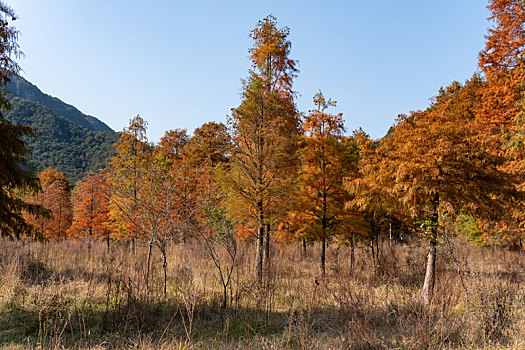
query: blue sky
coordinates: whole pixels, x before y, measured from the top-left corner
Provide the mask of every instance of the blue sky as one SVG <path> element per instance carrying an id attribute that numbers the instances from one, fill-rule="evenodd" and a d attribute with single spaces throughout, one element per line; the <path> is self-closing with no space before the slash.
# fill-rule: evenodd
<path id="1" fill-rule="evenodd" d="M 240 103 L 241 78 L 246 77 L 249 67 L 248 50 L 251 45 L 249 34 L 259 20 L 269 14 L 276 16 L 279 26 L 289 26 L 292 45 L 291 58 L 298 60 L 300 72 L 293 87 L 300 95 L 296 100 L 299 110 L 305 112 L 312 108 L 312 97 L 319 90 L 339 103 L 333 112 L 342 112 L 348 131 L 361 127 L 373 137 L 378 138 L 384 135 L 398 114 L 426 107 L 439 88 L 455 80 L 465 81 L 477 70 L 477 55 L 484 45 L 484 36 L 488 29 L 486 1 L 474 0 L 431 0 L 263 1 L 234 0 L 211 1 L 186 0 L 182 1 L 89 0 L 6 0 L 20 18 L 14 23 L 21 33 L 19 43 L 26 56 L 19 61 L 25 77 L 46 92 L 102 120 L 116 130 L 122 130 L 134 115 L 139 114 L 149 122 L 148 136 L 155 142 L 169 129 L 184 128 L 190 131 L 208 121 L 225 121 L 231 109 Z"/>

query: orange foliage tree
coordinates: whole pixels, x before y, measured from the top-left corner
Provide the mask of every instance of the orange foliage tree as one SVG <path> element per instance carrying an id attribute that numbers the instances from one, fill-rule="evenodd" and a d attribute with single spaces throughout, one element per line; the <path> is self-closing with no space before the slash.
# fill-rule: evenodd
<path id="1" fill-rule="evenodd" d="M 512 128 L 512 124 L 516 122 L 516 118 L 523 114 L 523 108 L 519 102 L 523 97 L 524 88 L 523 79 L 525 72 L 524 52 L 525 48 L 525 7 L 522 0 L 491 0 L 488 8 L 491 14 L 490 19 L 495 25 L 489 29 L 485 49 L 481 51 L 479 58 L 479 65 L 489 83 L 483 91 L 484 99 L 481 105 L 480 117 L 491 129 L 492 134 L 499 135 L 502 127 Z"/>
<path id="2" fill-rule="evenodd" d="M 150 165 L 142 186 L 136 198 L 133 202 L 136 211 L 133 220 L 133 224 L 148 236 L 150 251 L 148 255 L 148 273 L 150 264 L 151 248 L 152 244 L 156 245 L 163 257 L 164 284 L 164 294 L 166 294 L 167 272 L 167 248 L 169 243 L 175 241 L 178 236 L 183 243 L 190 232 L 190 222 L 196 214 L 198 207 L 199 194 L 195 170 L 182 159 L 174 158 L 167 160 L 157 146 L 150 160 Z"/>
<path id="3" fill-rule="evenodd" d="M 145 238 L 143 233 L 132 222 L 136 212 L 134 206 L 148 170 L 150 156 L 152 152 L 152 148 L 149 144 L 146 135 L 147 123 L 138 115 L 130 120 L 129 126 L 123 130 L 116 146 L 117 155 L 110 160 L 108 179 L 111 187 L 110 208 L 110 217 L 115 235 L 119 238 L 129 239 L 131 245 L 131 249 L 135 251 L 136 240 Z"/>
<path id="4" fill-rule="evenodd" d="M 45 239 L 59 240 L 67 237 L 67 231 L 71 225 L 72 219 L 71 189 L 68 181 L 64 174 L 52 168 L 48 168 L 41 172 L 38 176 L 42 185 L 42 191 L 33 198 L 32 202 L 48 210 L 51 216 L 50 217 L 27 214 L 27 220 L 33 227 L 35 231 L 35 236 Z"/>
<path id="5" fill-rule="evenodd" d="M 330 100 L 326 100 L 322 93 L 317 93 L 313 99 L 316 109 L 304 118 L 303 128 L 304 134 L 301 144 L 301 165 L 299 173 L 299 190 L 296 194 L 297 201 L 293 219 L 298 221 L 298 228 L 297 235 L 301 237 L 321 242 L 320 268 L 321 274 L 325 273 L 326 242 L 335 235 L 342 232 L 345 221 L 349 219 L 344 209 L 345 202 L 349 200 L 347 192 L 343 189 L 343 178 L 350 175 L 357 170 L 357 145 L 352 138 L 343 137 L 344 123 L 341 114 L 333 115 L 326 112 L 327 108 L 335 106 L 337 102 Z"/>
<path id="6" fill-rule="evenodd" d="M 438 227 L 441 215 L 446 212 L 449 216 L 462 212 L 472 212 L 479 216 L 497 219 L 503 210 L 503 206 L 516 194 L 512 178 L 498 168 L 502 162 L 502 158 L 485 151 L 480 137 L 479 126 L 473 111 L 479 98 L 478 78 L 475 77 L 464 86 L 456 83 L 441 91 L 433 105 L 427 110 L 400 117 L 392 132 L 382 140 L 375 156 L 363 170 L 363 179 L 356 185 L 357 193 L 362 187 L 361 196 L 356 200 L 365 201 L 367 189 L 381 191 L 388 200 L 414 219 L 422 221 L 430 242 L 426 273 L 421 295 L 422 301 L 429 302 L 435 282 L 435 270 L 436 248 L 438 240 Z"/>
<path id="7" fill-rule="evenodd" d="M 221 123 L 209 122 L 196 129 L 183 150 L 183 159 L 187 167 L 193 171 L 192 180 L 197 187 L 193 187 L 194 207 L 193 215 L 186 220 L 190 225 L 194 237 L 200 243 L 217 269 L 219 280 L 223 287 L 223 302 L 222 307 L 226 309 L 228 298 L 228 288 L 231 284 L 232 276 L 236 262 L 237 250 L 237 243 L 233 223 L 227 216 L 223 201 L 226 195 L 217 181 L 220 177 L 218 173 L 223 174 L 229 171 L 231 138 L 225 125 Z"/>
<path id="8" fill-rule="evenodd" d="M 189 141 L 189 137 L 185 129 L 175 129 L 166 131 L 164 135 L 161 139 L 157 147 L 159 153 L 163 153 L 167 157 L 177 158 L 180 159 L 182 155 L 182 151 L 185 147 Z"/>
<path id="9" fill-rule="evenodd" d="M 354 251 L 356 244 L 356 239 L 364 241 L 369 245 L 371 252 L 372 259 L 375 265 L 379 258 L 379 245 L 381 222 L 385 220 L 391 222 L 393 218 L 400 216 L 399 211 L 396 211 L 396 200 L 390 196 L 375 182 L 370 180 L 377 162 L 381 160 L 378 142 L 370 138 L 361 128 L 353 132 L 353 136 L 358 148 L 358 171 L 350 176 L 346 177 L 344 186 L 349 194 L 349 200 L 346 204 L 345 207 L 348 212 L 353 214 L 352 219 L 345 232 L 340 237 L 340 241 L 351 245 L 351 261 L 350 265 L 353 270 L 355 260 L 354 255 Z"/>
<path id="10" fill-rule="evenodd" d="M 496 140 L 496 151 L 507 155 L 508 159 L 505 169 L 511 173 L 520 177 L 518 189 L 525 189 L 525 86 L 524 82 L 525 70 L 525 6 L 522 0 L 491 0 L 488 7 L 491 14 L 489 18 L 493 23 L 493 27 L 489 29 L 484 50 L 479 55 L 479 65 L 483 71 L 487 80 L 487 85 L 483 92 L 484 98 L 480 109 L 479 118 L 490 127 L 489 131 L 493 135 L 490 139 Z M 503 242 L 520 242 L 525 224 L 525 216 L 522 210 L 512 210 L 513 223 L 498 230 L 491 230 L 492 234 L 484 234 L 493 238 L 499 235 L 503 237 Z"/>
<path id="11" fill-rule="evenodd" d="M 176 236 L 184 238 L 187 231 L 187 221 L 193 217 L 196 207 L 195 202 L 198 197 L 196 193 L 197 185 L 193 178 L 195 172 L 186 164 L 181 156 L 180 141 L 188 136 L 184 132 L 170 131 L 163 137 L 160 145 L 154 146 L 149 144 L 146 135 L 146 124 L 141 118 L 137 117 L 132 120 L 128 129 L 124 131 L 122 138 L 117 147 L 117 156 L 111 161 L 111 205 L 116 213 L 115 217 L 125 224 L 124 233 L 129 232 L 133 239 L 141 238 L 147 241 L 149 248 L 146 264 L 146 289 L 149 289 L 149 277 L 152 252 L 153 245 L 158 247 L 163 257 L 164 283 L 164 293 L 166 293 L 167 269 L 167 247 L 169 242 L 174 240 Z"/>
<path id="12" fill-rule="evenodd" d="M 108 252 L 109 252 L 111 231 L 109 224 L 109 185 L 106 174 L 102 173 L 89 173 L 82 179 L 78 181 L 72 195 L 73 199 L 73 222 L 68 232 L 68 236 L 75 237 L 102 238 L 106 240 Z"/>
<path id="13" fill-rule="evenodd" d="M 188 141 L 184 148 L 184 156 L 189 163 L 195 167 L 202 168 L 211 167 L 213 168 L 221 164 L 225 164 L 229 162 L 231 143 L 231 138 L 226 127 L 223 123 L 209 122 L 195 129 L 193 136 Z"/>
<path id="14" fill-rule="evenodd" d="M 256 28 L 250 33 L 255 45 L 250 50 L 253 70 L 248 80 L 244 82 L 242 103 L 239 107 L 232 110 L 231 125 L 233 147 L 232 154 L 231 169 L 225 178 L 226 190 L 229 194 L 230 213 L 238 220 L 247 220 L 256 228 L 256 244 L 255 275 L 262 279 L 263 251 L 269 258 L 269 235 L 271 223 L 282 210 L 277 210 L 286 193 L 290 191 L 292 182 L 296 140 L 299 130 L 299 122 L 293 99 L 292 81 L 297 72 L 295 61 L 289 58 L 291 44 L 287 38 L 289 34 L 288 28 L 278 28 L 274 17 L 268 16 L 257 24 Z M 266 246 L 263 245 L 266 231 Z"/>

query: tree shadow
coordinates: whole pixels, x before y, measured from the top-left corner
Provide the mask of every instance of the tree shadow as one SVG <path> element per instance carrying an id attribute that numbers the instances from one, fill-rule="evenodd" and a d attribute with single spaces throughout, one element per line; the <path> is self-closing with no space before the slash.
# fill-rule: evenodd
<path id="1" fill-rule="evenodd" d="M 287 312 L 271 312 L 250 308 L 222 309 L 214 306 L 196 305 L 192 314 L 184 303 L 160 301 L 147 301 L 133 300 L 122 305 L 114 304 L 107 308 L 87 304 L 82 307 L 57 303 L 44 310 L 37 310 L 15 305 L 0 310 L 0 346 L 43 347 L 52 347 L 58 344 L 63 347 L 80 348 L 100 344 L 108 348 L 128 347 L 146 339 L 150 344 L 168 343 L 179 339 L 183 344 L 188 338 L 194 343 L 206 344 L 246 346 L 255 338 L 274 339 L 292 348 L 297 347 L 308 339 L 327 339 L 344 336 L 350 347 L 369 348 L 384 348 L 400 346 L 400 336 L 419 340 L 418 345 L 431 346 L 456 343 L 461 338 L 456 324 L 451 324 L 447 338 L 437 339 L 443 330 L 442 320 L 437 313 L 429 312 L 420 304 L 376 306 L 342 305 L 338 307 L 315 307 L 311 309 L 298 309 Z"/>
<path id="2" fill-rule="evenodd" d="M 14 303 L 0 310 L 0 346 L 25 346 L 50 345 L 58 341 L 64 347 L 81 347 L 90 344 L 113 344 L 117 347 L 134 339 L 145 338 L 152 342 L 191 338 L 192 341 L 203 342 L 228 340 L 234 342 L 246 340 L 258 336 L 281 335 L 287 324 L 287 313 L 269 312 L 252 309 L 223 309 L 207 306 L 195 306 L 192 315 L 184 304 L 158 301 L 147 302 L 136 300 L 118 305 L 113 303 L 107 310 L 99 305 L 86 304 L 82 306 L 57 302 L 53 305 L 48 305 L 43 309 L 38 310 Z"/>

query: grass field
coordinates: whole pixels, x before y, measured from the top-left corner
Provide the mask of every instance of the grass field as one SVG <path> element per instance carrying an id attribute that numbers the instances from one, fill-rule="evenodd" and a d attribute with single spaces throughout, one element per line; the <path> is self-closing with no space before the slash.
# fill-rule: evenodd
<path id="1" fill-rule="evenodd" d="M 227 295 L 227 309 L 222 308 L 224 290 L 216 267 L 203 246 L 195 242 L 173 245 L 168 249 L 167 292 L 165 296 L 161 255 L 154 248 L 149 281 L 146 285 L 148 247 L 139 245 L 134 253 L 125 242 L 112 244 L 108 253 L 104 242 L 70 241 L 51 243 L 0 241 L 0 346 L 9 349 L 43 348 L 50 349 L 298 349 L 466 349 L 477 348 L 500 349 L 525 349 L 525 253 L 474 247 L 456 239 L 449 244 L 442 243 L 438 249 L 437 281 L 432 305 L 424 307 L 419 300 L 419 293 L 424 274 L 426 249 L 417 242 L 406 245 L 382 244 L 379 263 L 374 264 L 367 247 L 363 245 L 356 250 L 356 266 L 351 272 L 349 247 L 329 246 L 327 273 L 323 278 L 318 273 L 318 246 L 309 246 L 305 257 L 299 245 L 280 250 L 273 248 L 271 263 L 266 269 L 262 284 L 253 278 L 252 263 L 254 251 L 252 244 L 240 243 Z M 224 252 L 217 251 L 223 267 L 230 262 Z"/>

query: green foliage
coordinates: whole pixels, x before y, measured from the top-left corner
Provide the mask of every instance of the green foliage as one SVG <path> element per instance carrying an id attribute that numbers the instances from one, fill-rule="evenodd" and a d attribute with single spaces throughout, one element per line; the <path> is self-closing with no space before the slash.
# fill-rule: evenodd
<path id="1" fill-rule="evenodd" d="M 224 244 L 236 244 L 235 237 L 234 222 L 228 218 L 226 209 L 212 204 L 209 208 L 205 208 L 204 213 L 205 218 L 207 222 L 206 224 L 214 229 L 215 234 L 209 238 L 221 242 Z"/>
<path id="2" fill-rule="evenodd" d="M 484 221 L 474 215 L 467 213 L 461 213 L 455 221 L 455 230 L 458 235 L 464 238 L 472 244 L 484 247 L 504 247 L 513 250 L 523 250 L 521 230 L 505 225 L 498 225 L 498 223 Z"/>
<path id="3" fill-rule="evenodd" d="M 37 136 L 25 139 L 34 156 L 28 161 L 35 171 L 39 172 L 47 168 L 52 167 L 64 173 L 72 183 L 81 178 L 89 171 L 96 171 L 105 167 L 107 162 L 115 153 L 113 145 L 118 140 L 119 134 L 112 131 L 97 131 L 89 130 L 64 118 L 51 109 L 37 102 L 17 97 L 10 96 L 9 100 L 12 106 L 11 110 L 6 114 L 6 118 L 15 125 L 26 125 L 36 132 Z"/>
<path id="4" fill-rule="evenodd" d="M 16 75 L 20 68 L 13 58 L 17 58 L 21 53 L 17 45 L 18 31 L 8 23 L 15 20 L 16 16 L 12 10 L 0 0 L 0 139 L 1 143 L 0 154 L 0 236 L 6 236 L 12 238 L 17 238 L 22 234 L 28 234 L 31 228 L 25 221 L 22 215 L 24 211 L 33 214 L 45 214 L 40 206 L 28 203 L 24 200 L 23 195 L 37 193 L 40 189 L 40 183 L 34 174 L 30 172 L 24 164 L 31 153 L 22 137 L 33 135 L 32 130 L 25 125 L 15 125 L 5 118 L 4 112 L 11 108 L 10 102 L 7 98 L 5 88 L 8 81 L 8 75 Z"/>
<path id="5" fill-rule="evenodd" d="M 35 175 L 22 166 L 26 159 L 30 153 L 25 142 L 21 139 L 25 135 L 31 135 L 31 130 L 25 126 L 15 126 L 5 119 L 0 112 L 0 140 L 2 140 L 2 146 L 0 149 L 0 236 L 7 236 L 13 238 L 17 238 L 22 234 L 28 234 L 30 231 L 30 227 L 25 221 L 22 215 L 23 210 L 24 211 L 37 215 L 43 214 L 41 208 L 37 205 L 33 205 L 24 201 L 20 194 L 33 194 L 39 191 L 40 185 L 38 180 Z"/>
<path id="6" fill-rule="evenodd" d="M 485 237 L 483 235 L 483 230 L 479 227 L 478 223 L 478 219 L 474 216 L 470 214 L 462 214 L 457 217 L 456 223 L 456 231 L 458 235 L 464 237 L 473 243 L 484 246 L 487 242 Z"/>

